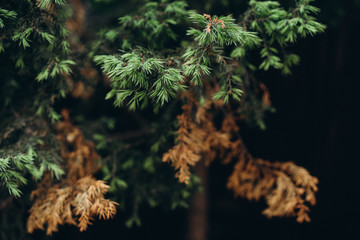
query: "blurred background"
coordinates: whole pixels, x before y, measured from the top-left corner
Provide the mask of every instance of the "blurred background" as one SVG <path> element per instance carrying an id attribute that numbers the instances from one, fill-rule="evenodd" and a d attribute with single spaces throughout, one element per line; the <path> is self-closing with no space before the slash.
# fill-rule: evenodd
<path id="1" fill-rule="evenodd" d="M 204 176 L 205 192 L 197 196 L 192 209 L 180 209 L 170 212 L 161 209 L 144 207 L 141 211 L 142 226 L 129 229 L 124 226 L 124 218 L 120 213 L 111 221 L 98 221 L 85 232 L 81 233 L 74 227 L 63 226 L 51 239 L 160 239 L 196 239 L 190 237 L 198 234 L 203 237 L 197 240 L 238 239 L 324 239 L 329 238 L 360 239 L 359 217 L 360 213 L 359 197 L 360 193 L 358 174 L 359 160 L 355 152 L 355 109 L 356 91 L 355 82 L 359 80 L 358 73 L 360 38 L 357 33 L 360 29 L 360 1 L 356 0 L 339 1 L 333 0 L 318 0 L 313 4 L 320 8 L 319 21 L 327 25 L 326 32 L 311 38 L 301 39 L 294 45 L 294 52 L 299 54 L 301 58 L 300 66 L 294 67 L 292 76 L 283 76 L 277 71 L 265 72 L 261 78 L 269 88 L 272 104 L 277 109 L 275 113 L 268 114 L 265 120 L 267 127 L 265 131 L 245 126 L 242 130 L 244 140 L 250 151 L 256 156 L 275 161 L 292 161 L 308 169 L 311 174 L 319 178 L 318 202 L 311 210 L 311 223 L 298 224 L 294 219 L 268 219 L 260 213 L 265 207 L 265 202 L 251 202 L 239 198 L 235 199 L 232 192 L 226 189 L 226 181 L 232 170 L 232 165 L 225 166 L 215 162 L 207 169 L 198 169 L 198 174 Z M 115 20 L 131 8 L 136 8 L 138 1 L 96 1 L 86 4 L 88 25 L 107 23 Z M 246 7 L 247 1 L 210 0 L 208 1 L 189 1 L 189 7 L 195 9 L 200 13 L 206 13 L 222 15 L 231 14 L 238 17 Z M 196 223 L 193 218 L 199 213 L 206 222 Z M 111 13 L 108 18 L 99 18 L 107 12 Z"/>

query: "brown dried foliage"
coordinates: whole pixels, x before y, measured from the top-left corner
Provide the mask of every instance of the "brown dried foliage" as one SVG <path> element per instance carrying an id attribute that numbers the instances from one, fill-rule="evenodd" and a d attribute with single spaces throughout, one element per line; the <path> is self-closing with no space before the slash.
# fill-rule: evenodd
<path id="1" fill-rule="evenodd" d="M 217 19 L 217 18 L 216 16 L 213 20 L 211 16 L 212 15 L 207 14 L 203 14 L 203 15 L 209 22 L 205 28 L 206 33 L 210 34 L 211 32 L 211 28 L 213 24 L 217 24 L 220 23 L 222 28 L 225 28 L 225 22 L 222 20 Z"/>
<path id="2" fill-rule="evenodd" d="M 239 196 L 244 197 L 250 200 L 259 200 L 263 197 L 269 206 L 262 212 L 269 217 L 296 216 L 298 222 L 310 221 L 308 213 L 310 208 L 306 205 L 313 205 L 316 203 L 315 192 L 317 192 L 317 187 L 318 179 L 310 175 L 306 169 L 298 166 L 291 162 L 272 162 L 261 159 L 255 159 L 247 150 L 239 134 L 239 129 L 237 121 L 241 116 L 236 117 L 228 107 L 220 129 L 216 129 L 214 122 L 214 115 L 220 111 L 225 112 L 224 106 L 221 101 L 212 101 L 210 97 L 201 105 L 196 101 L 194 95 L 188 94 L 183 96 L 188 101 L 183 107 L 183 112 L 179 117 L 179 127 L 177 141 L 179 143 L 163 155 L 163 161 L 171 163 L 177 171 L 176 176 L 180 182 L 188 183 L 190 176 L 190 166 L 193 166 L 202 159 L 208 164 L 213 161 L 216 157 L 220 158 L 225 165 L 233 160 L 237 160 L 233 172 L 228 180 L 227 187 L 235 192 L 235 196 Z M 206 96 L 211 96 L 214 91 L 208 88 Z"/>
<path id="3" fill-rule="evenodd" d="M 293 216 L 297 217 L 298 222 L 311 221 L 308 213 L 310 210 L 306 203 L 313 205 L 316 203 L 315 193 L 317 190 L 317 185 L 318 181 L 316 177 L 311 176 L 307 170 L 298 166 L 291 162 L 271 162 L 260 159 L 254 159 L 245 149 L 244 153 L 239 155 L 239 159 L 235 165 L 232 173 L 228 180 L 227 187 L 233 190 L 236 196 L 246 197 L 249 200 L 259 200 L 264 197 L 268 206 L 262 213 L 270 218 L 272 217 Z M 243 143 L 237 143 L 241 146 Z"/>
<path id="4" fill-rule="evenodd" d="M 188 183 L 190 179 L 190 166 L 194 166 L 198 162 L 205 156 L 206 164 L 208 164 L 215 159 L 217 155 L 217 151 L 224 152 L 230 147 L 230 141 L 227 133 L 217 130 L 213 123 L 213 116 L 210 111 L 210 109 L 220 102 L 214 102 L 208 99 L 202 106 L 189 94 L 184 94 L 188 100 L 188 104 L 182 105 L 183 113 L 178 116 L 179 124 L 179 129 L 177 132 L 178 136 L 175 140 L 179 143 L 163 155 L 163 161 L 171 163 L 177 171 L 176 176 L 180 182 Z M 193 113 L 195 113 L 195 116 L 193 120 Z"/>
<path id="5" fill-rule="evenodd" d="M 30 215 L 27 222 L 27 229 L 30 234 L 37 229 L 44 230 L 44 225 L 48 226 L 46 232 L 49 235 L 58 230 L 58 225 L 69 224 L 75 225 L 79 227 L 81 231 L 85 231 L 95 216 L 99 216 L 102 219 L 109 219 L 115 215 L 117 203 L 109 200 L 104 197 L 108 190 L 109 186 L 102 181 L 94 179 L 92 176 L 98 169 L 97 162 L 99 155 L 95 152 L 94 143 L 84 140 L 80 130 L 71 123 L 68 110 L 63 110 L 62 114 L 64 121 L 57 124 L 56 127 L 60 144 L 60 152 L 62 157 L 66 162 L 65 168 L 67 176 L 58 183 L 54 183 L 51 176 L 48 172 L 42 181 L 38 184 L 38 188 L 31 193 L 31 198 L 36 199 L 30 211 Z"/>

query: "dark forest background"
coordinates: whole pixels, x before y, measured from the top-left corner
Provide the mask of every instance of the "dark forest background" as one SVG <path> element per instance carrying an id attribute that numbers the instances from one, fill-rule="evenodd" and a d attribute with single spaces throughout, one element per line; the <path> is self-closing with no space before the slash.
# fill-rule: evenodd
<path id="1" fill-rule="evenodd" d="M 261 214 L 261 210 L 265 208 L 265 203 L 249 202 L 243 199 L 234 199 L 233 193 L 226 189 L 226 180 L 232 170 L 232 166 L 224 166 L 214 162 L 208 170 L 208 183 L 206 187 L 208 207 L 208 240 L 225 239 L 324 239 L 328 238 L 339 239 L 360 239 L 359 217 L 360 213 L 359 197 L 360 193 L 358 174 L 359 158 L 356 153 L 355 120 L 357 94 L 358 90 L 354 83 L 358 81 L 360 38 L 360 1 L 317 0 L 315 4 L 322 10 L 318 19 L 327 26 L 326 32 L 315 37 L 299 40 L 294 49 L 301 57 L 301 64 L 294 68 L 292 76 L 283 76 L 277 71 L 264 73 L 262 78 L 270 89 L 272 103 L 277 111 L 268 115 L 265 120 L 268 128 L 264 131 L 253 128 L 242 128 L 244 139 L 251 152 L 266 159 L 277 161 L 291 160 L 304 167 L 320 180 L 317 205 L 311 209 L 311 223 L 299 224 L 293 219 L 268 219 Z M 141 212 L 142 226 L 128 229 L 123 224 L 124 220 L 120 212 L 115 219 L 108 221 L 97 221 L 87 232 L 81 233 L 74 227 L 63 227 L 50 239 L 173 239 L 187 239 L 190 208 L 166 213 L 160 209 L 143 208 Z M 210 13 L 222 15 L 232 13 L 236 16 L 242 11 L 245 1 L 228 1 L 228 5 L 213 1 L 215 11 Z M 198 9 L 199 13 L 204 12 L 205 1 L 188 2 L 192 8 Z M 124 9 L 131 8 L 131 1 L 119 1 L 118 5 Z M 89 14 L 89 25 L 96 20 L 96 15 Z M 106 5 L 98 5 L 103 8 L 106 12 Z"/>

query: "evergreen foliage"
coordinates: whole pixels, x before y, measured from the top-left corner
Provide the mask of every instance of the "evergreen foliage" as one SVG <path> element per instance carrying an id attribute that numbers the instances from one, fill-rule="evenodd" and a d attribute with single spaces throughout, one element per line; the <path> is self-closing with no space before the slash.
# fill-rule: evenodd
<path id="1" fill-rule="evenodd" d="M 36 179 L 40 180 L 45 170 L 51 170 L 58 179 L 63 172 L 59 164 L 61 160 L 55 149 L 57 144 L 45 118 L 53 122 L 57 121 L 60 115 L 53 109 L 52 104 L 55 99 L 65 94 L 65 86 L 61 76 L 71 72 L 70 66 L 75 63 L 68 59 L 69 45 L 66 39 L 67 30 L 60 22 L 63 17 L 52 14 L 44 8 L 48 5 L 44 2 L 19 1 L 13 2 L 1 3 L 0 11 L 1 15 L 1 36 L 0 40 L 1 60 L 1 67 L 0 72 L 3 79 L 0 84 L 1 88 L 1 116 L 8 116 L 1 121 L 2 131 L 0 138 L 1 148 L 0 152 L 1 162 L 1 183 L 5 185 L 11 194 L 18 197 L 20 196 L 19 184 L 25 184 L 28 180 L 24 176 L 28 173 Z M 41 92 L 34 81 L 43 81 L 52 79 L 41 86 Z M 57 8 L 65 1 L 57 1 L 53 8 Z M 26 88 L 28 91 L 19 91 Z"/>
<path id="2" fill-rule="evenodd" d="M 296 216 L 299 222 L 310 220 L 306 203 L 314 205 L 317 180 L 304 169 L 292 163 L 273 163 L 253 158 L 243 145 L 239 131 L 239 122 L 254 124 L 263 129 L 265 112 L 274 111 L 266 86 L 258 77 L 259 72 L 275 69 L 289 75 L 293 66 L 299 63 L 300 57 L 291 51 L 291 45 L 301 38 L 315 35 L 325 30 L 325 26 L 314 18 L 319 11 L 310 0 L 296 0 L 294 4 L 284 7 L 277 1 L 248 1 L 248 8 L 242 16 L 199 14 L 194 10 L 189 10 L 186 1 L 134 1 L 139 8 L 130 14 L 119 13 L 117 23 L 102 29 L 97 24 L 97 33 L 85 34 L 85 9 L 80 0 L 18 0 L 0 2 L 0 183 L 1 201 L 15 197 L 27 204 L 21 192 L 36 197 L 27 224 L 28 233 L 46 227 L 48 235 L 58 230 L 58 226 L 65 223 L 77 225 L 82 232 L 96 215 L 105 220 L 115 215 L 116 207 L 127 214 L 126 226 L 141 225 L 139 209 L 142 205 L 170 207 L 187 207 L 193 192 L 199 190 L 201 180 L 191 173 L 191 166 L 202 160 L 208 163 L 220 158 L 224 163 L 237 162 L 227 185 L 239 196 L 257 200 L 265 198 L 269 206 L 265 211 L 266 216 Z M 90 114 L 98 107 L 108 104 L 99 99 L 112 100 L 115 107 L 126 108 L 135 112 L 123 111 L 120 116 L 115 108 L 108 113 L 100 110 L 96 117 Z M 17 239 L 4 227 L 0 227 L 0 238 L 5 239 Z M 113 4 L 113 1 L 97 0 L 88 4 Z M 116 203 L 105 198 L 107 190 Z M 222 120 L 215 120 L 218 113 L 224 114 Z M 19 229 L 26 231 L 20 220 Z M 94 103 L 94 110 L 86 107 Z M 162 161 L 172 163 L 174 169 Z"/>

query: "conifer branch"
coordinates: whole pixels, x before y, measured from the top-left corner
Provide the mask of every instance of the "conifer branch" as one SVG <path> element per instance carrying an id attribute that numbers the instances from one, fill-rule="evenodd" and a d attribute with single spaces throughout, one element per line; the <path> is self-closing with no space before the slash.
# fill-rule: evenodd
<path id="1" fill-rule="evenodd" d="M 310 37 L 325 31 L 325 26 L 315 19 L 320 10 L 313 6 L 311 0 L 296 0 L 286 8 L 278 1 L 249 1 L 248 8 L 238 22 L 236 17 L 200 14 L 188 9 L 186 1 L 147 2 L 127 15 L 119 16 L 108 15 L 98 23 L 95 17 L 91 23 L 100 24 L 115 16 L 119 25 L 101 30 L 96 34 L 86 27 L 86 12 L 91 2 L 84 6 L 80 0 L 21 0 L 14 2 L 0 1 L 0 58 L 2 65 L 0 69 L 0 113 L 3 117 L 0 121 L 0 187 L 11 195 L 3 197 L 4 203 L 0 207 L 4 212 L 14 197 L 20 197 L 29 181 L 40 181 L 32 194 L 33 203 L 27 223 L 28 233 L 40 229 L 51 235 L 63 224 L 76 225 L 83 232 L 95 218 L 108 219 L 115 215 L 117 203 L 104 198 L 109 190 L 119 202 L 130 203 L 132 215 L 125 225 L 141 224 L 139 210 L 144 202 L 152 207 L 169 203 L 172 208 L 187 207 L 192 192 L 198 187 L 199 181 L 191 172 L 193 166 L 203 160 L 207 165 L 218 159 L 225 164 L 236 162 L 227 186 L 237 195 L 252 200 L 266 199 L 268 206 L 263 212 L 267 217 L 294 216 L 300 222 L 309 221 L 309 205 L 314 205 L 318 180 L 301 167 L 289 162 L 272 162 L 255 158 L 247 150 L 240 136 L 239 120 L 265 129 L 264 115 L 272 110 L 269 91 L 261 79 L 257 79 L 258 73 L 275 68 L 285 74 L 290 74 L 293 66 L 299 63 L 300 58 L 289 49 L 299 38 Z M 139 125 L 118 118 L 130 116 L 126 111 L 112 113 L 109 109 L 97 110 L 94 106 L 106 106 L 97 98 L 107 91 L 106 99 L 112 99 L 115 107 L 126 107 L 131 110 L 141 109 L 144 120 Z M 78 128 L 71 123 L 69 111 L 63 110 L 61 116 L 57 111 L 60 105 L 76 110 Z M 110 185 L 93 177 L 100 169 L 98 162 L 103 165 L 101 175 Z M 161 162 L 171 163 L 175 171 L 175 178 L 167 178 L 174 170 Z M 93 106 L 83 108 L 88 99 Z M 85 140 L 84 136 L 93 138 L 96 143 Z M 105 117 L 91 118 L 107 112 Z M 175 146 L 169 145 L 175 138 Z M 178 129 L 174 130 L 177 121 Z"/>

